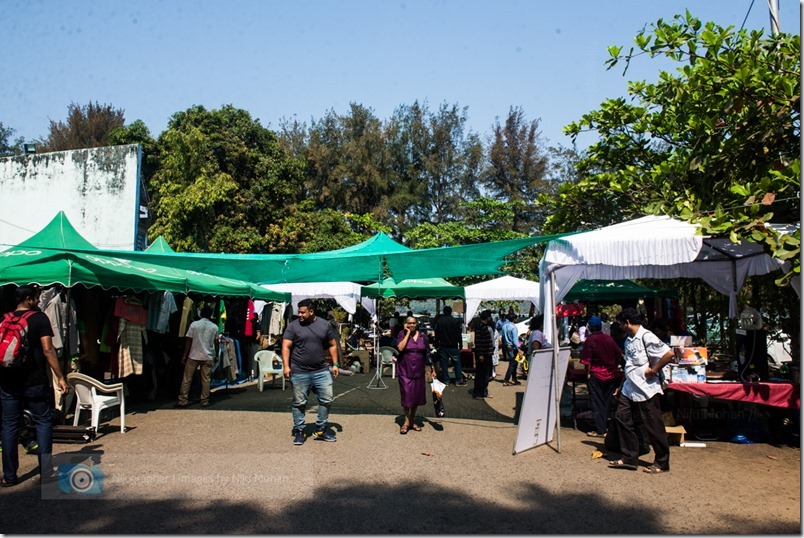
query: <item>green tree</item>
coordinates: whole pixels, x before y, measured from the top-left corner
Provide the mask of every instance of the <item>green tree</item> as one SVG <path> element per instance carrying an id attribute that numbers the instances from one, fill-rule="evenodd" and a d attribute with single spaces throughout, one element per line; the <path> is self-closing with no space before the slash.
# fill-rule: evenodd
<path id="1" fill-rule="evenodd" d="M 503 125 L 496 121 L 493 127 L 492 141 L 488 149 L 489 167 L 483 179 L 483 183 L 487 191 L 499 200 L 520 204 L 520 208 L 514 216 L 514 229 L 524 233 L 535 233 L 546 216 L 539 214 L 539 206 L 530 203 L 542 194 L 551 195 L 555 192 L 554 184 L 547 180 L 550 167 L 550 155 L 541 137 L 538 120 L 527 122 L 523 109 L 512 107 Z"/>
<path id="2" fill-rule="evenodd" d="M 275 134 L 262 126 L 245 111 L 226 104 L 221 109 L 208 111 L 200 105 L 173 115 L 166 130 L 158 139 L 159 168 L 152 179 L 152 212 L 155 220 L 149 231 L 151 239 L 161 234 L 177 250 L 245 253 L 274 251 L 271 241 L 275 227 L 282 221 L 299 198 L 304 167 L 281 147 Z"/>
<path id="3" fill-rule="evenodd" d="M 352 103 L 348 115 L 339 115 L 330 110 L 321 120 L 314 121 L 306 137 L 303 128 L 296 124 L 285 130 L 286 144 L 303 157 L 306 164 L 305 195 L 315 200 L 318 208 L 326 208 L 363 214 L 370 213 L 381 219 L 387 217 L 387 195 L 389 186 L 385 178 L 386 151 L 382 125 L 371 109 Z M 306 138 L 306 146 L 302 147 L 302 141 Z"/>
<path id="4" fill-rule="evenodd" d="M 591 146 L 578 168 L 581 179 L 576 183 L 563 185 L 557 198 L 540 202 L 552 206 L 553 215 L 547 220 L 550 231 L 561 231 L 600 225 L 646 214 L 667 214 L 702 224 L 704 233 L 760 242 L 771 255 L 793 262 L 794 274 L 799 274 L 800 232 L 779 237 L 766 224 L 797 222 L 799 213 L 800 65 L 800 36 L 785 34 L 764 38 L 761 32 L 736 31 L 710 22 L 703 24 L 688 12 L 668 22 L 661 19 L 635 36 L 636 47 L 623 54 L 621 47 L 610 47 L 609 69 L 624 61 L 626 68 L 639 56 L 664 56 L 679 63 L 674 73 L 661 71 L 658 82 L 633 81 L 629 83 L 630 102 L 622 98 L 610 99 L 564 130 L 574 138 L 586 130 L 596 131 L 600 139 Z"/>
<path id="5" fill-rule="evenodd" d="M 24 137 L 19 137 L 12 141 L 12 137 L 16 130 L 10 127 L 7 127 L 0 121 L 0 156 L 5 156 L 18 155 L 22 153 L 22 146 L 25 142 Z"/>
<path id="6" fill-rule="evenodd" d="M 68 107 L 67 122 L 50 120 L 49 134 L 42 144 L 40 151 L 60 151 L 108 146 L 111 133 L 116 129 L 123 127 L 125 123 L 123 109 L 114 109 L 111 104 L 90 103 L 82 106 L 72 102 Z"/>
<path id="7" fill-rule="evenodd" d="M 466 131 L 467 109 L 443 103 L 436 112 L 431 112 L 426 104 L 415 103 L 410 106 L 402 106 L 397 109 L 387 127 L 387 137 L 391 148 L 389 181 L 393 184 L 390 206 L 396 217 L 396 226 L 401 232 L 421 222 L 440 223 L 460 219 L 460 204 L 463 199 L 477 197 L 483 156 L 482 144 L 475 133 Z"/>

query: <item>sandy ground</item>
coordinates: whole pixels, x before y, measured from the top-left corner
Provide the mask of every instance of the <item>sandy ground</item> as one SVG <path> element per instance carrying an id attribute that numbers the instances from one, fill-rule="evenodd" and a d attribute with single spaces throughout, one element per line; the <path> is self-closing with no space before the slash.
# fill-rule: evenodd
<path id="1" fill-rule="evenodd" d="M 217 397 L 210 408 L 173 409 L 168 401 L 158 406 L 137 406 L 125 416 L 130 430 L 121 435 L 118 416 L 101 425 L 99 437 L 91 444 L 54 444 L 57 463 L 64 465 L 93 464 L 91 493 L 62 493 L 56 484 L 41 488 L 36 473 L 36 457 L 20 453 L 22 484 L 1 490 L 0 532 L 8 534 L 176 534 L 385 534 L 801 534 L 801 449 L 787 445 L 708 442 L 706 448 L 671 447 L 671 472 L 662 476 L 608 468 L 606 459 L 590 457 L 603 443 L 572 428 L 561 428 L 561 453 L 553 443 L 512 456 L 517 427 L 513 423 L 516 400 L 523 387 L 490 386 L 492 399 L 480 402 L 463 396 L 464 388 L 450 387 L 444 401 L 465 399 L 490 418 L 432 417 L 432 405 L 422 409 L 423 432 L 398 433 L 399 410 L 387 409 L 399 394 L 394 381 L 387 378 L 388 390 L 364 392 L 382 404 L 356 411 L 338 402 L 362 391 L 356 384 L 339 386 L 330 421 L 339 438 L 334 444 L 310 439 L 300 448 L 290 443 L 290 391 L 275 387 L 259 393 L 253 385 Z M 269 399 L 288 411 L 272 410 Z M 371 377 L 355 376 L 361 387 Z M 314 421 L 314 408 L 308 412 L 308 425 Z M 641 460 L 647 465 L 653 460 L 651 453 Z"/>

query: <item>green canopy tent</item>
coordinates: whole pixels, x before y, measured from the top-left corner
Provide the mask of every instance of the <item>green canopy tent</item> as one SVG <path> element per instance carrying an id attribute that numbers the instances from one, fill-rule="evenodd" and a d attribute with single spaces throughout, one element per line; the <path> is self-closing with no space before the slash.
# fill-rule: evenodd
<path id="1" fill-rule="evenodd" d="M 409 249 L 379 234 L 370 240 L 346 249 L 308 254 L 225 254 L 203 253 L 139 252 L 110 250 L 92 251 L 98 254 L 123 259 L 168 266 L 179 269 L 199 270 L 205 273 L 262 284 L 281 283 L 358 281 L 363 282 L 377 282 L 388 276 L 398 281 L 411 278 L 452 277 L 501 273 L 500 268 L 505 262 L 505 258 L 518 250 L 570 234 L 532 237 L 503 241 L 427 249 Z"/>
<path id="2" fill-rule="evenodd" d="M 114 288 L 123 291 L 168 291 L 185 294 L 195 292 L 219 296 L 250 296 L 270 300 L 289 301 L 289 294 L 276 292 L 253 286 L 245 281 L 235 284 L 192 271 L 179 272 L 162 265 L 116 258 L 104 255 L 76 231 L 63 212 L 59 212 L 50 223 L 32 237 L 13 247 L 0 253 L 0 285 L 11 284 L 22 285 L 34 282 L 44 286 L 58 283 L 68 288 L 78 284 L 89 287 Z"/>
<path id="3" fill-rule="evenodd" d="M 605 301 L 629 299 L 664 297 L 677 297 L 677 293 L 673 290 L 658 290 L 642 286 L 630 280 L 615 280 L 611 281 L 597 280 L 579 280 L 566 295 L 563 300 L 567 302 L 584 301 Z"/>
<path id="4" fill-rule="evenodd" d="M 267 301 L 290 302 L 291 293 L 275 291 L 252 283 L 196 272 L 191 270 L 170 268 L 170 270 L 187 281 L 187 287 L 192 291 L 220 296 L 246 296 Z M 149 247 L 145 252 L 175 252 L 160 235 Z"/>
<path id="5" fill-rule="evenodd" d="M 361 287 L 361 294 L 365 297 L 380 298 L 394 298 L 398 297 L 413 298 L 465 298 L 464 287 L 452 285 L 442 278 L 423 278 L 421 279 L 407 279 L 397 283 L 392 279 L 386 279 L 381 283 Z"/>

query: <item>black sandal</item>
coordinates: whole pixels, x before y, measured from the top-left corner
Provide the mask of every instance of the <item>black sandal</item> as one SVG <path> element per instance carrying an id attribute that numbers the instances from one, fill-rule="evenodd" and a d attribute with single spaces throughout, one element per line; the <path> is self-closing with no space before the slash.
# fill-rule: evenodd
<path id="1" fill-rule="evenodd" d="M 399 433 L 403 435 L 408 433 L 409 428 L 408 425 L 404 424 L 400 429 Z"/>

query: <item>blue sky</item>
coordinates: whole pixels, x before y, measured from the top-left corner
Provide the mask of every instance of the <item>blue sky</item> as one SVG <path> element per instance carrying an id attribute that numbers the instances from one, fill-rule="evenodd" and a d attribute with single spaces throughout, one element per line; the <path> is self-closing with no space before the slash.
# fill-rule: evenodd
<path id="1" fill-rule="evenodd" d="M 644 59 L 634 64 L 625 79 L 620 68 L 605 71 L 608 45 L 630 46 L 643 25 L 689 10 L 697 18 L 740 28 L 752 0 L 439 0 L 308 0 L 147 0 L 127 1 L 0 0 L 0 50 L 4 51 L 0 81 L 0 122 L 28 139 L 46 135 L 50 120 L 65 120 L 68 104 L 96 101 L 124 109 L 127 124 L 141 118 L 155 137 L 166 128 L 170 115 L 196 104 L 215 109 L 226 103 L 247 110 L 265 126 L 277 129 L 283 117 L 306 122 L 320 118 L 329 110 L 346 114 L 350 102 L 361 103 L 385 121 L 399 105 L 427 101 L 432 111 L 444 102 L 468 108 L 468 128 L 485 136 L 498 116 L 503 121 L 511 106 L 522 107 L 528 120 L 540 118 L 543 137 L 551 144 L 570 144 L 560 129 L 609 98 L 625 94 L 627 79 L 656 80 L 657 70 L 671 66 L 663 61 Z M 782 31 L 800 34 L 799 1 L 779 0 Z M 744 26 L 751 29 L 769 28 L 767 0 L 755 0 Z"/>

